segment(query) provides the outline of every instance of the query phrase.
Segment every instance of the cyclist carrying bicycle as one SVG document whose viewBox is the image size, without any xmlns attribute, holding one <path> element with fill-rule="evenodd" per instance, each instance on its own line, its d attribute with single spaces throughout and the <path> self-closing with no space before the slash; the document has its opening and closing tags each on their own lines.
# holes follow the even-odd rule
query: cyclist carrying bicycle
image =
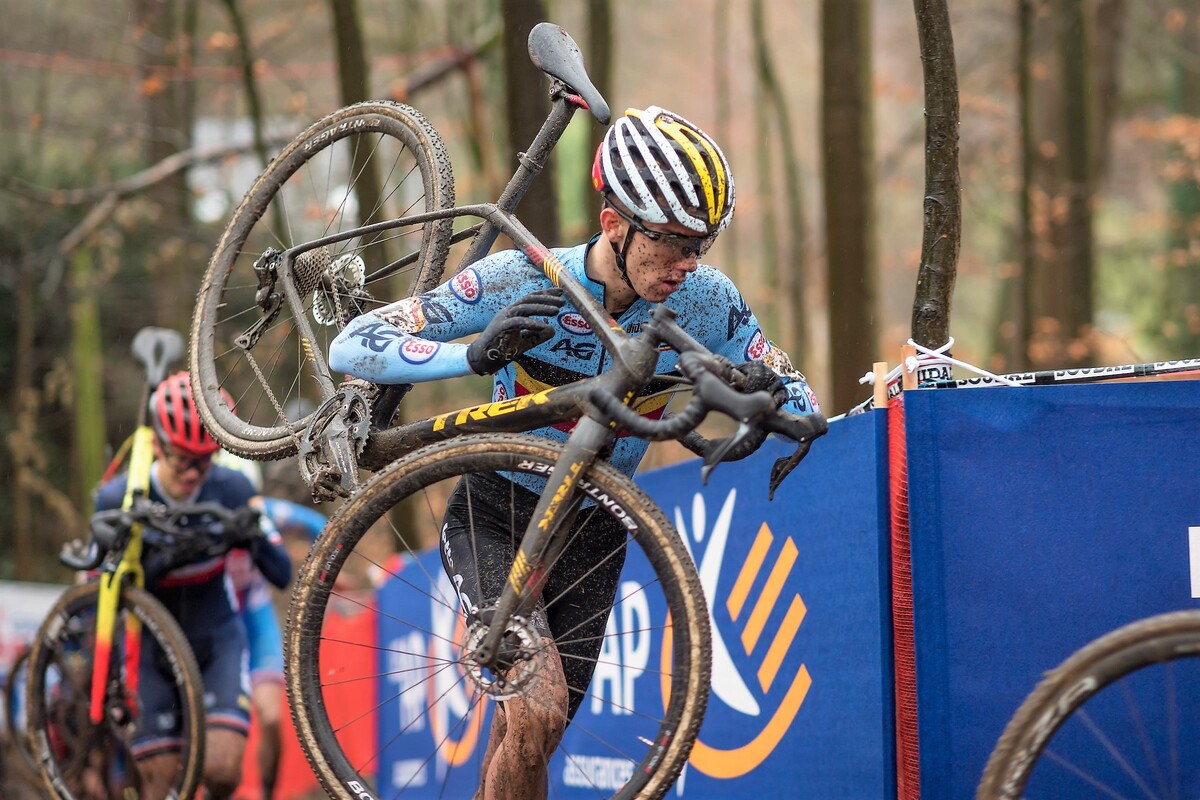
<svg viewBox="0 0 1200 800">
<path fill-rule="evenodd" d="M 769 389 L 787 410 L 802 415 L 818 411 L 815 395 L 784 353 L 768 341 L 743 297 L 728 277 L 700 260 L 734 215 L 735 189 L 727 161 L 715 141 L 689 121 L 659 107 L 628 110 L 609 129 L 596 154 L 592 172 L 594 186 L 604 197 L 599 233 L 576 247 L 554 250 L 555 255 L 600 302 L 621 327 L 633 334 L 648 322 L 655 303 L 675 310 L 678 324 L 703 345 L 742 367 L 749 389 Z M 494 374 L 493 400 L 502 401 L 599 374 L 606 368 L 606 353 L 580 314 L 528 259 L 539 255 L 510 249 L 484 258 L 436 289 L 355 318 L 331 344 L 329 367 L 378 384 L 410 383 L 471 374 Z M 546 764 L 585 695 L 601 646 L 623 563 L 596 558 L 624 541 L 625 532 L 610 516 L 582 514 L 546 585 L 544 596 L 558 598 L 551 607 L 537 609 L 531 621 L 548 652 L 545 671 L 526 696 L 497 704 L 479 795 L 485 798 L 546 797 Z M 486 612 L 501 593 L 520 536 L 534 510 L 542 487 L 532 475 L 473 474 L 460 480 L 449 502 L 441 536 L 441 558 L 469 621 Z M 649 445 L 644 440 L 619 435 L 607 457 L 614 466 L 632 475 Z M 658 419 L 665 411 L 673 384 L 663 381 L 629 403 L 640 415 Z M 673 373 L 679 354 L 665 350 L 659 357 L 656 374 Z M 544 428 L 534 433 L 565 442 L 570 424 Z M 450 341 L 476 332 L 480 336 L 468 346 Z M 491 546 L 478 547 L 481 524 Z M 469 543 L 468 521 L 475 531 L 476 545 Z"/>
<path fill-rule="evenodd" d="M 231 797 L 240 782 L 242 761 L 249 727 L 249 677 L 246 665 L 247 640 L 227 573 L 225 555 L 207 556 L 187 564 L 168 563 L 166 552 L 156 552 L 149 538 L 143 558 L 147 588 L 175 616 L 193 649 L 203 677 L 207 731 L 204 781 L 212 800 Z M 256 490 L 242 473 L 212 463 L 219 445 L 203 428 L 195 408 L 188 373 L 182 372 L 167 377 L 153 392 L 149 408 L 155 433 L 155 461 L 151 468 L 149 500 L 169 506 L 212 501 L 235 511 L 257 505 Z M 140 715 L 130 748 L 143 779 L 144 797 L 165 797 L 180 764 L 177 719 L 170 706 L 173 695 L 169 673 L 159 668 L 163 657 L 152 639 L 146 639 L 141 656 L 139 678 Z M 260 522 L 255 514 L 246 514 L 247 524 L 225 530 L 225 545 L 248 551 L 255 565 L 270 582 L 283 588 L 290 581 L 291 564 L 269 522 Z M 121 508 L 127 476 L 118 475 L 99 489 L 96 499 L 97 513 Z"/>
</svg>

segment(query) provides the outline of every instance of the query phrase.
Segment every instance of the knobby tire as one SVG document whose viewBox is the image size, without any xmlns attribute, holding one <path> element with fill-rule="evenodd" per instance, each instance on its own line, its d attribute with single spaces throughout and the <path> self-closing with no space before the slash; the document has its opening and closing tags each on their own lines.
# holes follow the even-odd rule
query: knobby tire
<svg viewBox="0 0 1200 800">
<path fill-rule="evenodd" d="M 353 314 L 354 299 L 339 283 L 326 284 L 326 308 L 339 308 L 327 327 L 314 321 L 315 293 L 310 285 L 302 299 L 317 342 L 300 337 L 291 308 L 286 302 L 248 356 L 233 340 L 264 315 L 256 303 L 257 280 L 253 265 L 268 246 L 280 250 L 372 222 L 451 207 L 454 203 L 454 185 L 449 157 L 438 133 L 420 113 L 404 104 L 372 100 L 343 108 L 317 121 L 282 150 L 256 180 L 229 221 L 208 264 L 196 302 L 189 344 L 189 363 L 204 425 L 226 449 L 253 459 L 283 458 L 297 451 L 297 436 L 323 398 L 309 362 L 314 348 L 325 355 L 333 337 Z M 339 242 L 328 247 L 335 264 L 360 258 L 371 299 L 361 300 L 364 312 L 440 284 L 450 244 L 453 220 L 447 219 Z M 416 251 L 417 260 L 396 278 L 371 282 L 371 272 Z M 373 208 L 360 208 L 356 187 L 362 183 L 377 183 L 380 191 Z M 223 388 L 234 399 L 232 408 L 220 393 Z"/>
<path fill-rule="evenodd" d="M 362 555 L 364 569 L 357 567 L 359 555 L 387 521 L 389 512 L 431 485 L 436 489 L 466 472 L 535 471 L 553 467 L 562 450 L 561 444 L 520 434 L 487 434 L 454 439 L 410 453 L 378 473 L 336 513 L 310 552 L 295 581 L 285 636 L 287 686 L 295 727 L 312 768 L 330 797 L 352 800 L 376 796 L 372 772 L 383 759 L 347 753 L 340 738 L 355 724 L 325 692 L 354 686 L 349 674 L 337 674 L 334 663 L 322 667 L 323 646 L 346 646 L 348 642 L 325 641 L 322 632 L 329 606 L 362 604 L 338 580 L 350 585 L 355 574 L 373 571 L 407 583 L 412 570 L 424 569 L 413 559 L 404 568 L 389 567 L 381 556 Z M 639 590 L 661 592 L 669 609 L 673 647 L 670 679 L 654 680 L 655 686 L 671 684 L 665 710 L 656 696 L 653 716 L 637 711 L 625 718 L 622 747 L 636 747 L 638 742 L 668 742 L 662 749 L 640 747 L 635 758 L 642 759 L 621 786 L 596 788 L 595 797 L 658 798 L 668 791 L 686 762 L 703 716 L 710 685 L 710 630 L 704 596 L 689 554 L 660 509 L 626 476 L 605 463 L 597 463 L 580 484 L 605 495 L 620 510 L 606 512 L 618 519 L 627 514 L 635 531 L 620 547 L 640 547 L 652 566 L 655 578 L 633 592 L 618 591 L 618 608 Z M 436 645 L 451 645 L 450 637 L 435 637 L 417 621 L 410 630 L 429 635 L 430 647 L 395 655 L 411 659 L 428 654 L 428 681 L 462 679 L 460 665 L 451 658 L 434 660 Z M 364 691 L 394 675 L 375 666 L 378 650 L 386 657 L 393 652 L 382 643 L 356 651 L 366 663 L 358 670 Z M 400 757 L 427 765 L 430 773 L 448 782 L 455 756 L 405 751 Z M 434 597 L 430 599 L 440 612 L 462 621 L 452 588 L 447 596 Z M 380 698 L 375 710 L 380 714 L 396 714 L 396 696 Z M 396 622 L 414 603 L 402 608 L 378 608 L 378 614 Z M 446 580 L 439 564 L 435 573 L 421 578 L 425 586 Z M 435 529 L 444 505 L 444 492 L 430 515 Z M 469 784 L 479 764 L 463 762 Z M 647 724 L 654 732 L 634 733 L 634 723 Z M 453 687 L 438 686 L 437 698 L 448 697 Z M 426 708 L 430 730 L 434 712 Z M 481 753 L 486 738 L 475 749 Z M 409 520 L 422 520 L 417 512 Z"/>
<path fill-rule="evenodd" d="M 100 585 L 93 582 L 69 588 L 57 601 L 41 625 L 31 650 L 26 703 L 29 741 L 48 794 L 61 800 L 83 800 L 76 783 L 83 765 L 78 761 L 94 747 L 93 735 L 114 736 L 103 721 L 98 732 L 90 728 L 88 712 L 92 649 L 63 652 L 59 634 L 68 635 L 75 630 L 93 630 Z M 205 714 L 201 674 L 187 638 L 173 616 L 157 599 L 143 590 L 127 586 L 121 589 L 113 650 L 113 659 L 119 659 L 122 615 L 133 614 L 142 622 L 142 654 L 146 653 L 146 637 L 152 637 L 162 649 L 180 694 L 183 745 L 181 774 L 176 785 L 178 797 L 192 797 L 202 781 L 205 741 Z M 63 692 L 72 690 L 77 694 L 72 716 L 86 726 L 83 730 L 68 733 L 52 729 L 45 698 L 60 699 Z M 62 747 L 72 748 L 66 759 L 60 758 Z M 59 684 L 50 681 L 52 671 L 58 670 Z M 70 735 L 77 737 L 73 749 Z M 64 672 L 69 672 L 72 678 L 64 678 Z"/>
</svg>

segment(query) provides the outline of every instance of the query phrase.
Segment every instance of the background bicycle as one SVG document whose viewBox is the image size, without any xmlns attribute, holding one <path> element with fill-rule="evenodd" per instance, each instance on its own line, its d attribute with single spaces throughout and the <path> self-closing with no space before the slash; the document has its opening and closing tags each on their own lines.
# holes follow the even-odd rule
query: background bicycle
<svg viewBox="0 0 1200 800">
<path fill-rule="evenodd" d="M 29 738 L 47 792 L 66 800 L 142 787 L 131 749 L 131 738 L 142 717 L 138 686 L 148 670 L 168 675 L 162 706 L 178 717 L 177 744 L 181 753 L 180 769 L 169 785 L 178 796 L 190 796 L 198 788 L 204 756 L 204 701 L 199 669 L 185 635 L 169 611 L 143 588 L 148 571 L 152 580 L 203 553 L 227 550 L 225 531 L 233 522 L 232 512 L 210 504 L 169 508 L 150 502 L 147 496 L 154 433 L 146 423 L 146 401 L 152 388 L 161 382 L 170 363 L 182 354 L 182 341 L 177 332 L 146 327 L 134 340 L 132 350 L 145 369 L 146 385 L 130 450 L 125 501 L 122 508 L 93 516 L 89 542 L 75 541 L 63 549 L 62 564 L 80 572 L 98 570 L 98 578 L 68 589 L 50 611 L 35 637 L 29 660 L 26 709 Z M 180 526 L 190 518 L 209 520 L 209 526 L 186 531 Z"/>
<path fill-rule="evenodd" d="M 1014 714 L 989 759 L 977 792 L 977 800 L 1012 800 L 1044 796 L 1071 797 L 1093 796 L 1175 798 L 1193 797 L 1200 789 L 1200 751 L 1192 707 L 1200 689 L 1200 610 L 1169 613 L 1132 622 L 1084 646 L 1046 675 Z"/>
</svg>

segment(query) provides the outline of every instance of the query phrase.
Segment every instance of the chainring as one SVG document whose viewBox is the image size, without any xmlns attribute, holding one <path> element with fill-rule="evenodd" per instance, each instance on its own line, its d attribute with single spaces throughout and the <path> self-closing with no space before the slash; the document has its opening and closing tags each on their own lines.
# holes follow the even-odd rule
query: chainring
<svg viewBox="0 0 1200 800">
<path fill-rule="evenodd" d="M 366 390 L 346 382 L 315 411 L 308 426 L 301 437 L 298 450 L 300 472 L 312 490 L 314 499 L 321 501 L 348 496 L 358 487 L 357 458 L 365 447 L 370 427 L 371 401 Z"/>
</svg>

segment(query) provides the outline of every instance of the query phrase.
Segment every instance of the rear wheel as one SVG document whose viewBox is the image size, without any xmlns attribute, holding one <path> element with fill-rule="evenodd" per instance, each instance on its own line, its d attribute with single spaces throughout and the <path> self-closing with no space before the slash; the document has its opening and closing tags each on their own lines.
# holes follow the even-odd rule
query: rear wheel
<svg viewBox="0 0 1200 800">
<path fill-rule="evenodd" d="M 194 382 L 199 385 L 198 406 L 206 427 L 226 449 L 251 458 L 283 457 L 296 451 L 297 435 L 316 406 L 325 399 L 310 362 L 313 349 L 327 355 L 329 342 L 353 316 L 439 284 L 448 253 L 453 220 L 445 219 L 335 242 L 298 256 L 292 274 L 303 308 L 294 310 L 285 299 L 278 256 L 285 249 L 367 224 L 450 207 L 455 203 L 450 161 L 437 131 L 413 108 L 394 102 L 365 102 L 341 109 L 318 121 L 284 148 L 257 179 L 230 220 L 207 267 L 192 321 L 189 360 Z M 296 314 L 307 318 L 316 340 L 310 342 L 298 331 Z M 381 276 L 382 268 L 403 261 L 391 277 Z M 231 407 L 222 390 L 234 399 Z"/>
<path fill-rule="evenodd" d="M 182 764 L 172 783 L 175 797 L 191 798 L 201 783 L 204 754 L 204 700 L 199 669 L 185 636 L 166 608 L 148 593 L 132 587 L 122 588 L 114 630 L 102 721 L 94 726 L 89 719 L 93 658 L 97 648 L 96 619 L 99 583 L 91 583 L 69 588 L 51 610 L 40 629 L 31 651 L 26 702 L 29 741 L 48 795 L 63 800 L 75 800 L 93 796 L 100 786 L 112 796 L 122 796 L 128 789 L 137 792 L 140 781 L 130 747 L 137 724 L 145 718 L 140 698 L 129 693 L 131 665 L 126 662 L 125 631 L 134 620 L 141 623 L 140 670 L 159 669 L 175 689 L 174 699 L 166 705 L 178 720 L 177 750 Z"/>
<path fill-rule="evenodd" d="M 547 664 L 534 621 L 514 621 L 508 628 L 525 653 L 513 685 L 489 684 L 489 671 L 472 662 L 472 635 L 478 633 L 459 612 L 459 590 L 444 573 L 437 548 L 421 552 L 402 543 L 419 537 L 431 547 L 438 541 L 448 498 L 463 476 L 470 476 L 456 497 L 470 508 L 458 553 L 492 554 L 506 573 L 524 524 L 507 524 L 518 489 L 493 477 L 498 470 L 514 481 L 548 474 L 562 451 L 561 445 L 516 433 L 464 437 L 418 450 L 380 471 L 337 512 L 310 553 L 295 582 L 286 635 L 288 692 L 297 731 L 316 774 L 331 797 L 471 797 L 479 786 L 489 742 L 489 718 L 505 691 L 536 703 L 536 683 Z M 573 658 L 598 672 L 577 698 L 598 716 L 578 714 L 554 754 L 536 755 L 555 781 L 572 786 L 572 797 L 659 797 L 670 788 L 690 753 L 709 693 L 710 661 L 708 615 L 694 567 L 677 534 L 654 503 L 626 476 L 601 462 L 580 481 L 581 489 L 597 501 L 580 508 L 576 528 L 595 525 L 605 536 L 573 537 L 553 571 L 542 600 L 548 610 L 568 591 L 611 569 L 598 583 L 609 586 L 619 574 L 614 601 L 570 606 L 583 618 L 556 639 L 563 664 Z M 619 699 L 611 677 L 624 663 L 630 694 L 637 671 L 639 703 Z M 492 537 L 476 539 L 476 515 L 490 514 Z M 495 530 L 512 531 L 512 541 L 496 542 Z M 470 487 L 491 486 L 491 495 Z"/>
<path fill-rule="evenodd" d="M 980 800 L 1010 800 L 1045 797 L 1064 798 L 1123 797 L 1200 798 L 1200 725 L 1192 707 L 1200 692 L 1200 610 L 1165 614 L 1134 622 L 1088 644 L 1047 675 L 1010 720 L 989 759 L 976 796 Z"/>
</svg>

